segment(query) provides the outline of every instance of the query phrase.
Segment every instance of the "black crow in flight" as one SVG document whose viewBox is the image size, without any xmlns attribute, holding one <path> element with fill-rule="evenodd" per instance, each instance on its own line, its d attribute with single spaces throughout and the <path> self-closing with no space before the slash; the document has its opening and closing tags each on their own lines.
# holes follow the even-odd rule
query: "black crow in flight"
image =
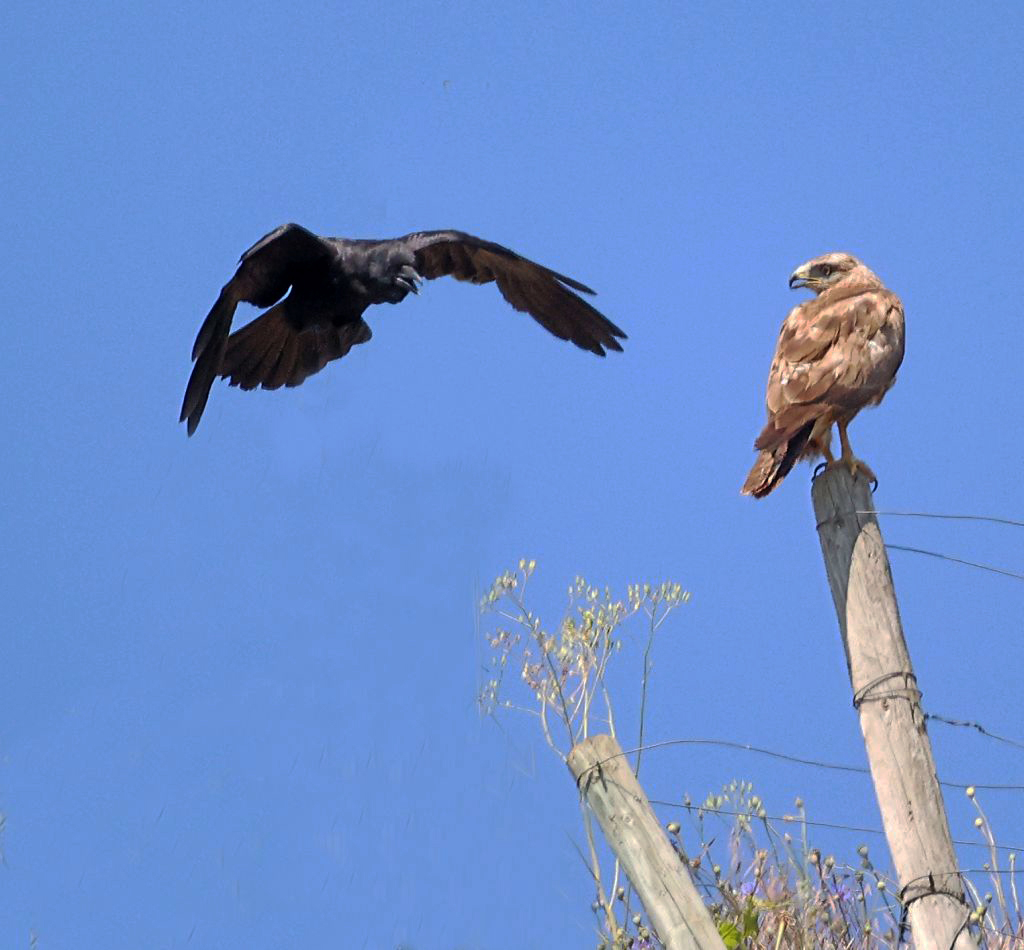
<svg viewBox="0 0 1024 950">
<path fill-rule="evenodd" d="M 587 286 L 533 262 L 500 245 L 455 230 L 420 232 L 389 240 L 364 240 L 320 237 L 296 224 L 286 224 L 269 233 L 242 255 L 238 269 L 222 291 L 200 329 L 191 354 L 195 364 L 185 392 L 180 421 L 187 421 L 188 435 L 195 433 L 217 375 L 244 389 L 294 387 L 372 336 L 362 314 L 373 304 L 401 302 L 410 292 L 419 293 L 419 282 L 447 275 L 477 284 L 495 281 L 504 298 L 517 310 L 529 313 L 552 334 L 603 357 L 606 349 L 621 351 L 626 334 L 573 291 L 594 294 Z M 231 321 L 239 301 L 270 309 L 231 335 Z"/>
</svg>

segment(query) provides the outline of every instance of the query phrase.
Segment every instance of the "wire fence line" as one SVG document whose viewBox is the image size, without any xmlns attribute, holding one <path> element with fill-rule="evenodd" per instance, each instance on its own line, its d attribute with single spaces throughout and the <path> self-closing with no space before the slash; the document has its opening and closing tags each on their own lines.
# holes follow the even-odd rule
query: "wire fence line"
<svg viewBox="0 0 1024 950">
<path fill-rule="evenodd" d="M 711 738 L 678 738 L 664 740 L 625 750 L 620 754 L 624 756 L 668 747 L 690 745 L 705 745 L 751 752 L 796 764 L 828 770 L 870 775 L 870 771 L 867 767 L 844 764 L 797 756 L 767 748 L 730 740 Z M 939 780 L 941 785 L 963 791 L 969 788 L 987 791 L 1024 791 L 1024 784 L 979 783 L 975 782 L 965 783 Z M 950 725 L 970 727 L 990 738 L 1024 749 L 1024 744 L 989 732 L 976 723 L 949 719 L 926 712 L 925 717 Z"/>
<path fill-rule="evenodd" d="M 1024 581 L 1024 573 L 1009 570 L 994 566 L 959 558 L 939 552 L 908 546 L 885 543 L 885 549 L 891 550 L 915 553 L 940 559 L 1019 580 Z"/>
<path fill-rule="evenodd" d="M 926 712 L 924 715 L 926 719 L 936 721 L 950 726 L 971 729 L 986 737 L 1024 751 L 1024 742 L 1006 737 L 993 733 L 976 721 L 958 720 L 944 717 L 940 715 Z M 980 788 L 985 786 L 975 785 Z"/>
<path fill-rule="evenodd" d="M 988 523 L 1024 528 L 1024 522 L 1007 518 L 969 514 L 952 514 L 910 511 L 888 510 L 866 511 L 856 511 L 857 514 L 875 514 L 881 516 L 909 517 L 948 520 L 955 520 Z"/>
<path fill-rule="evenodd" d="M 764 815 L 743 811 L 656 798 L 648 798 L 650 804 L 668 808 L 682 809 L 691 813 L 696 812 L 734 817 L 742 817 L 763 822 L 776 822 L 793 825 L 801 825 L 884 837 L 885 833 L 882 829 L 809 819 L 801 815 Z M 952 839 L 954 845 L 1015 853 L 1024 852 L 1024 846 L 1016 845 L 1005 845 L 961 839 Z M 1015 873 L 1024 873 L 1019 868 Z"/>
<path fill-rule="evenodd" d="M 994 524 L 1013 527 L 1024 528 L 1024 521 L 1001 517 L 954 513 L 942 513 L 900 510 L 855 510 L 853 514 L 864 515 L 875 515 L 883 517 L 900 517 L 973 522 Z M 942 552 L 896 544 L 886 544 L 885 547 L 890 550 L 914 553 L 939 559 L 1018 580 L 1024 581 L 1024 573 L 956 557 Z"/>
<path fill-rule="evenodd" d="M 869 768 L 792 755 L 775 750 L 731 740 L 708 738 L 678 738 L 649 743 L 621 752 L 622 757 L 640 752 L 687 745 L 704 745 L 756 753 L 778 760 L 825 770 L 870 775 Z M 682 809 L 688 812 L 754 819 L 766 822 L 775 822 L 884 837 L 883 829 L 810 819 L 802 815 L 768 815 L 667 799 L 650 797 L 650 804 L 668 808 Z M 927 718 L 952 726 L 971 728 L 990 738 L 1024 749 L 1023 743 L 993 734 L 976 722 L 950 719 L 933 714 L 926 714 Z M 941 785 L 960 790 L 1010 791 L 1024 792 L 1024 784 L 957 783 L 939 780 Z M 1016 853 L 1024 852 L 1024 846 L 996 844 L 992 842 L 953 839 L 953 845 Z M 1002 871 L 986 868 L 990 873 L 1018 873 L 1015 871 Z"/>
</svg>

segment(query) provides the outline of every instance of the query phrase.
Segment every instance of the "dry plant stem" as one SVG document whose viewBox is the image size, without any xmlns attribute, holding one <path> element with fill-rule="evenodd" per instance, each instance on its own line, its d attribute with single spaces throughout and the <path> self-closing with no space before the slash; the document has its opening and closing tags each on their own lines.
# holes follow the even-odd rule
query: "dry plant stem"
<svg viewBox="0 0 1024 950">
<path fill-rule="evenodd" d="M 616 858 L 614 862 L 612 885 L 610 891 L 612 901 L 617 897 L 621 870 L 621 862 Z M 628 898 L 624 903 L 626 920 L 630 918 L 630 913 Z M 588 833 L 590 830 L 590 825 L 588 824 Z"/>
<path fill-rule="evenodd" d="M 558 712 L 567 729 L 567 737 L 570 747 L 574 742 L 574 736 L 572 724 L 569 714 L 569 705 L 565 697 L 562 687 L 561 679 L 556 670 L 551 658 L 550 651 L 546 647 L 542 647 L 545 659 L 555 683 L 558 694 L 559 701 L 558 706 Z"/>
<path fill-rule="evenodd" d="M 1016 885 L 1016 855 L 1011 853 L 1008 860 L 1010 875 L 1010 885 L 1015 917 L 1018 927 L 1022 921 L 1021 910 Z"/>
<path fill-rule="evenodd" d="M 565 754 L 558 746 L 555 742 L 550 730 L 547 715 L 548 702 L 542 698 L 539 711 L 543 733 L 548 744 L 553 751 L 565 762 Z"/>
<path fill-rule="evenodd" d="M 605 674 L 608 662 L 611 656 L 611 651 L 610 646 L 606 643 L 603 655 L 598 670 L 596 681 L 600 686 L 601 691 L 605 706 L 605 720 L 609 734 L 616 737 L 613 708 L 610 695 L 605 682 Z"/>
<path fill-rule="evenodd" d="M 1005 920 L 1010 920 L 1007 904 L 999 870 L 998 853 L 995 840 L 986 816 L 977 799 L 976 795 L 970 795 L 972 803 L 978 812 L 981 819 L 980 829 L 989 849 L 989 858 L 992 871 L 991 875 L 996 893 L 999 906 Z"/>
<path fill-rule="evenodd" d="M 650 615 L 649 633 L 643 656 L 643 668 L 641 690 L 641 696 L 638 733 L 637 752 L 634 774 L 639 777 L 644 740 L 645 721 L 649 676 L 651 667 L 650 658 L 654 637 L 658 627 L 654 619 L 654 611 Z"/>
<path fill-rule="evenodd" d="M 513 597 L 513 601 L 520 610 L 519 622 L 526 626 L 534 640 L 538 645 L 547 663 L 559 694 L 559 712 L 566 727 L 568 740 L 570 748 L 574 741 L 572 725 L 568 713 L 568 706 L 562 690 L 561 679 L 558 675 L 551 660 L 550 652 L 543 638 L 543 633 L 539 625 L 539 621 L 532 617 L 521 596 Z M 545 694 L 541 699 L 544 706 L 547 702 L 547 698 Z M 548 732 L 549 743 L 555 747 Z M 525 580 L 522 585 L 525 589 Z"/>
<path fill-rule="evenodd" d="M 607 726 L 609 734 L 617 737 L 617 730 L 615 725 L 614 714 L 609 693 L 606 686 L 602 682 L 602 691 L 606 706 L 606 716 L 605 723 Z"/>
<path fill-rule="evenodd" d="M 582 738 L 586 738 L 589 733 L 589 726 L 594 693 L 592 688 L 587 688 L 590 675 L 589 671 L 583 667 L 583 659 L 580 663 L 580 673 L 581 683 L 575 692 L 577 697 L 571 718 L 574 722 L 581 715 Z"/>
<path fill-rule="evenodd" d="M 562 689 L 562 686 L 555 669 L 549 653 L 545 651 L 545 659 L 554 678 L 559 700 L 557 711 L 567 730 L 567 737 L 570 747 L 574 741 L 574 735 L 572 725 L 568 711 L 569 707 Z"/>
<path fill-rule="evenodd" d="M 618 924 L 612 903 L 604 891 L 601 876 L 600 860 L 597 853 L 591 818 L 589 811 L 582 797 L 579 803 L 584 823 L 586 836 L 590 853 L 591 869 L 597 889 L 598 899 L 605 913 L 609 933 L 614 935 L 618 928 Z"/>
</svg>

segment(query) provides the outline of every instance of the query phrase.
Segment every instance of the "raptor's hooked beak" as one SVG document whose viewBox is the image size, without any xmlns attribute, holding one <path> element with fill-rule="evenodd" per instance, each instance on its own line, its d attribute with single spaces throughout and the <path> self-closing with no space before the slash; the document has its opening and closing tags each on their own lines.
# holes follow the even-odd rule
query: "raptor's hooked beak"
<svg viewBox="0 0 1024 950">
<path fill-rule="evenodd" d="M 802 267 L 792 273 L 789 279 L 789 289 L 795 289 L 805 287 L 813 287 L 815 283 L 814 278 L 810 277 L 808 270 Z"/>
</svg>

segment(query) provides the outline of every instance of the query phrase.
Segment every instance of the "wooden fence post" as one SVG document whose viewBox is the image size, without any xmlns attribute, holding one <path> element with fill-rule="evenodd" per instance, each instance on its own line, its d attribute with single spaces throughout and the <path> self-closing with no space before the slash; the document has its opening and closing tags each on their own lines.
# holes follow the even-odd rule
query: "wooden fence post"
<svg viewBox="0 0 1024 950">
<path fill-rule="evenodd" d="M 580 742 L 569 753 L 567 764 L 587 805 L 592 809 L 610 846 L 640 898 L 658 938 L 666 950 L 726 950 L 707 908 L 691 880 L 687 866 L 669 842 L 617 741 L 609 735 L 597 735 Z"/>
<path fill-rule="evenodd" d="M 889 564 L 867 481 L 862 477 L 854 479 L 844 467 L 836 466 L 813 480 L 812 495 L 820 542 L 837 614 L 853 690 L 879 806 L 916 950 L 974 950 L 977 946 L 967 926 L 970 909 L 966 903 L 921 706 L 921 698 L 905 641 Z"/>
</svg>

